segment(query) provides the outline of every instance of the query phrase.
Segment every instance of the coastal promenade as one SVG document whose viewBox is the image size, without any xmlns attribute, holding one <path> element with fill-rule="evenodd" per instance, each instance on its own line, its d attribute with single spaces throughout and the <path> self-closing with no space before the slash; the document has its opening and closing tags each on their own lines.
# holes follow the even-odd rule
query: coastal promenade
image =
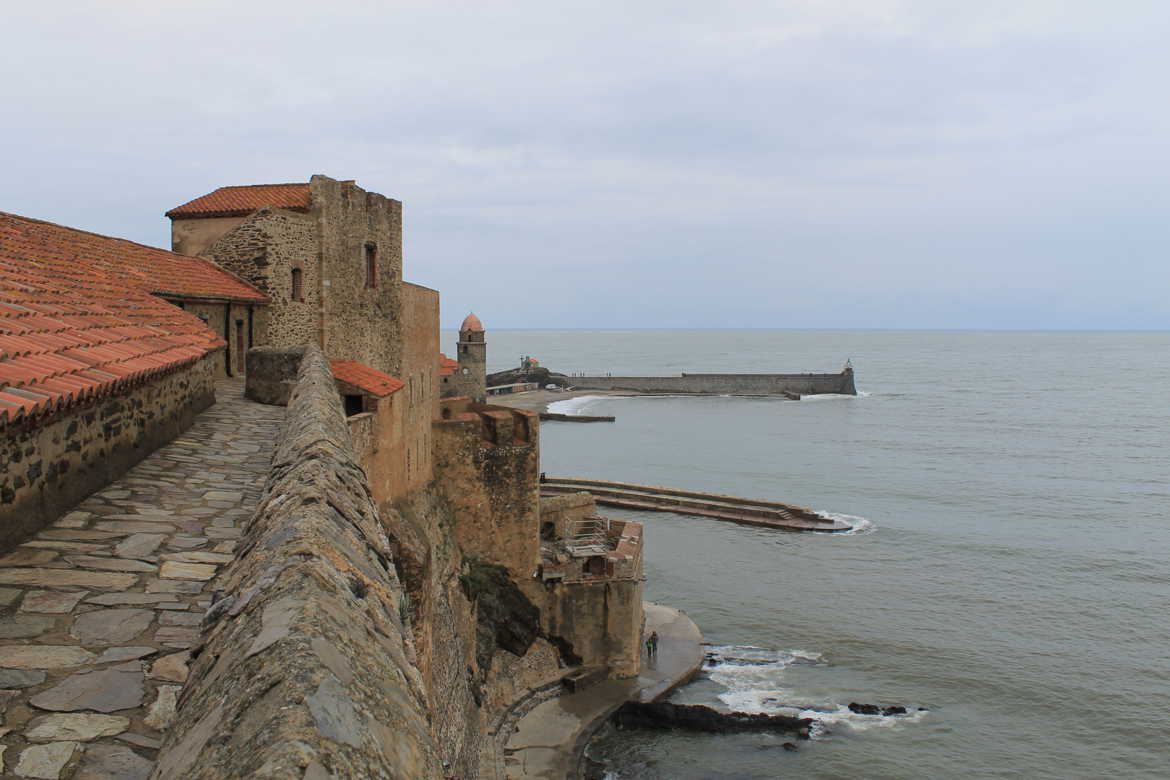
<svg viewBox="0 0 1170 780">
<path fill-rule="evenodd" d="M 44 778 L 114 777 L 135 780 L 149 777 L 187 675 L 191 650 L 202 643 L 201 623 L 220 570 L 233 560 L 237 541 L 257 502 L 285 408 L 256 404 L 242 398 L 243 382 L 228 380 L 217 384 L 217 403 L 198 416 L 190 429 L 0 559 L 0 709 L 5 719 L 0 730 L 0 775 Z"/>
<path fill-rule="evenodd" d="M 531 779 L 560 780 L 577 777 L 582 752 L 596 729 L 626 701 L 650 702 L 662 698 L 687 681 L 701 668 L 704 657 L 701 632 L 696 624 L 680 611 L 659 604 L 645 603 L 646 634 L 656 631 L 659 635 L 659 647 L 656 656 L 644 659 L 639 677 L 626 680 L 608 680 L 578 692 L 549 699 L 539 704 L 518 720 L 504 750 L 503 774 L 497 773 L 498 780 L 527 780 Z"/>
</svg>

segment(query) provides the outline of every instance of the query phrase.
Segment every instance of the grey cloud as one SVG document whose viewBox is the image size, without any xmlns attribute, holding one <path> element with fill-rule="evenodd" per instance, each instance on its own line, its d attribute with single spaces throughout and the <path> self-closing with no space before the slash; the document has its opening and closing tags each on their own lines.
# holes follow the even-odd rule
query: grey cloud
<svg viewBox="0 0 1170 780">
<path fill-rule="evenodd" d="M 474 307 L 489 326 L 1020 327 L 1167 327 L 1166 198 L 1169 111 L 1160 98 L 1170 58 L 1160 38 L 1170 11 L 1156 3 L 804 1 L 729 3 L 218 3 L 113 2 L 20 8 L 9 13 L 0 53 L 7 81 L 2 209 L 165 246 L 164 210 L 222 184 L 300 180 L 316 172 L 350 178 L 406 203 L 407 276 L 442 290 L 446 325 Z"/>
</svg>

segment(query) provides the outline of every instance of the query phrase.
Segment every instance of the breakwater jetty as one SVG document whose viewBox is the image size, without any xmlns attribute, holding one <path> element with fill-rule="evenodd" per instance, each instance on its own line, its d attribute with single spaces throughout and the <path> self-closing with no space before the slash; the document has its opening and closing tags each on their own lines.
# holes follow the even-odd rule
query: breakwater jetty
<svg viewBox="0 0 1170 780">
<path fill-rule="evenodd" d="M 608 416 L 572 415 L 558 413 L 540 412 L 538 417 L 542 421 L 557 421 L 579 423 L 606 422 L 616 422 L 616 416 Z"/>
<path fill-rule="evenodd" d="M 705 374 L 683 373 L 677 376 L 571 376 L 570 381 L 574 390 L 604 390 L 659 394 L 731 395 L 754 396 L 793 396 L 827 394 L 856 395 L 853 367 L 847 365 L 841 372 L 829 374 Z"/>
<path fill-rule="evenodd" d="M 612 481 L 542 477 L 540 488 L 541 496 L 552 496 L 585 491 L 590 493 L 598 504 L 642 510 L 670 512 L 707 517 L 726 521 L 791 531 L 836 532 L 848 531 L 853 527 L 844 521 L 826 517 L 809 509 L 779 502 L 761 501 L 726 495 Z"/>
</svg>

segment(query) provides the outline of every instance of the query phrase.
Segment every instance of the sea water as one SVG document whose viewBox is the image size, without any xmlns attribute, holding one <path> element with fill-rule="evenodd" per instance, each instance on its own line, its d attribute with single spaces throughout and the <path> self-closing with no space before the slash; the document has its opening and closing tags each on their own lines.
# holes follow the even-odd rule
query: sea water
<svg viewBox="0 0 1170 780">
<path fill-rule="evenodd" d="M 650 397 L 573 399 L 561 411 L 617 416 L 614 424 L 543 424 L 541 469 L 550 475 L 614 479 L 781 500 L 853 518 L 859 532 L 839 535 L 785 533 L 691 517 L 603 508 L 605 514 L 646 523 L 646 597 L 685 610 L 703 630 L 713 662 L 672 700 L 744 711 L 800 714 L 818 719 L 815 738 L 789 753 L 780 747 L 790 736 L 603 730 L 588 750 L 619 778 L 909 777 L 1170 777 L 1170 334 L 787 331 L 497 331 L 488 333 L 492 369 L 509 367 L 529 353 L 553 370 L 621 374 L 700 372 L 828 372 L 853 359 L 860 396 L 820 398 Z M 853 715 L 849 702 L 907 706 L 904 717 Z"/>
</svg>

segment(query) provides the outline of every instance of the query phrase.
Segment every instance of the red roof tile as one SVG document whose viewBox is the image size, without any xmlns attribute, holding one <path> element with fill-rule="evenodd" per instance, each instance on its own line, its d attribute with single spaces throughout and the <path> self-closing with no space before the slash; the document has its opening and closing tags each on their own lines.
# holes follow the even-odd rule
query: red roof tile
<svg viewBox="0 0 1170 780">
<path fill-rule="evenodd" d="M 264 207 L 274 207 L 297 211 L 308 212 L 310 204 L 310 192 L 308 183 L 226 186 L 170 210 L 165 215 L 173 219 L 236 216 L 244 216 Z"/>
<path fill-rule="evenodd" d="M 390 395 L 404 387 L 406 383 L 394 377 L 360 363 L 353 361 L 331 360 L 330 364 L 335 379 L 348 383 L 376 397 L 382 397 Z"/>
<path fill-rule="evenodd" d="M 439 376 L 449 376 L 454 374 L 459 366 L 458 361 L 447 357 L 445 354 L 440 352 L 439 355 Z"/>
<path fill-rule="evenodd" d="M 49 412 L 102 395 L 118 392 L 129 383 L 189 364 L 224 345 L 217 335 L 196 317 L 152 294 L 266 302 L 259 291 L 209 262 L 37 220 L 0 212 L 0 423 Z"/>
</svg>

